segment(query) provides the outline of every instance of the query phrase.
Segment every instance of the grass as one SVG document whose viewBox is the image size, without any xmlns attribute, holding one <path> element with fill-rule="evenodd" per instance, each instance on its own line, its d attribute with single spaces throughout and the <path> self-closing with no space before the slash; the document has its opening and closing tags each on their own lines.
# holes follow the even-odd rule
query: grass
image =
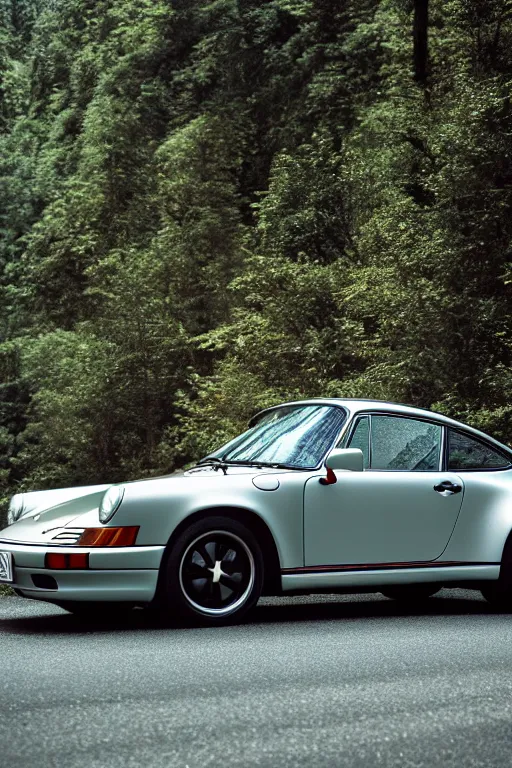
<svg viewBox="0 0 512 768">
<path fill-rule="evenodd" d="M 0 584 L 0 598 L 9 596 L 13 596 L 15 594 L 13 590 L 7 585 L 3 584 Z"/>
</svg>

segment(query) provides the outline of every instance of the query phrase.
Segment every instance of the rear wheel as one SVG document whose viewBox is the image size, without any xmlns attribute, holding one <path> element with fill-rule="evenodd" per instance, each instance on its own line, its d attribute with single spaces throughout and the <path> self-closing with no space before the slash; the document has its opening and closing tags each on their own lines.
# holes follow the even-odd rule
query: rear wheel
<svg viewBox="0 0 512 768">
<path fill-rule="evenodd" d="M 503 552 L 499 577 L 496 581 L 487 583 L 481 590 L 483 597 L 496 609 L 508 612 L 512 612 L 512 536 L 506 543 Z"/>
<path fill-rule="evenodd" d="M 170 617 L 179 616 L 206 625 L 217 625 L 239 621 L 256 603 L 261 594 L 263 582 L 263 555 L 253 532 L 243 524 L 229 518 L 213 517 L 200 520 L 185 530 L 173 545 L 164 568 L 158 604 L 159 614 Z"/>
<path fill-rule="evenodd" d="M 440 591 L 441 586 L 437 585 L 427 585 L 416 584 L 414 585 L 405 585 L 391 586 L 380 592 L 385 596 L 391 599 L 412 603 L 425 600 Z"/>
</svg>

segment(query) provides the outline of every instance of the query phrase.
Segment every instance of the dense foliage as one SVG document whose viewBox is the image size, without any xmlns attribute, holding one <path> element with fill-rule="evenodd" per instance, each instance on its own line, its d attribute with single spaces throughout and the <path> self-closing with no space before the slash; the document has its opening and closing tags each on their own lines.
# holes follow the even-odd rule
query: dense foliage
<svg viewBox="0 0 512 768">
<path fill-rule="evenodd" d="M 122 479 L 171 470 L 199 456 L 241 428 L 255 410 L 285 398 L 322 395 L 378 397 L 436 408 L 512 441 L 511 297 L 512 271 L 512 3 L 508 0 L 44 0 L 0 0 L 0 496 L 22 489 Z"/>
</svg>

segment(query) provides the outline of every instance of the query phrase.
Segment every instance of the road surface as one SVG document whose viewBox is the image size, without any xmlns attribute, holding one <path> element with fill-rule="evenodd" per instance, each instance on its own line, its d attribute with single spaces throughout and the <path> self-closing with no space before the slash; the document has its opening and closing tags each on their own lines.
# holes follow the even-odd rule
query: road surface
<svg viewBox="0 0 512 768">
<path fill-rule="evenodd" d="M 14 597 L 0 599 L 0 767 L 7 768 L 207 768 L 352 767 L 507 768 L 512 764 L 512 617 L 494 613 L 476 592 L 444 591 L 413 612 L 378 595 L 341 597 L 321 596 L 263 601 L 245 625 L 211 629 L 172 629 L 154 626 L 139 609 L 127 619 L 91 625 L 55 607 Z"/>
</svg>

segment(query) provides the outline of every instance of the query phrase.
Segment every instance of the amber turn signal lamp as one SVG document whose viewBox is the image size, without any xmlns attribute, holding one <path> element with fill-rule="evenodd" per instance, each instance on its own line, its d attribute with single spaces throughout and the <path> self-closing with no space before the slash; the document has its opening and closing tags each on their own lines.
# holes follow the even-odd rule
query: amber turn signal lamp
<svg viewBox="0 0 512 768">
<path fill-rule="evenodd" d="M 134 545 L 138 534 L 139 526 L 126 526 L 128 527 L 86 528 L 80 537 L 76 544 L 77 546 L 96 547 L 125 547 Z"/>
</svg>

